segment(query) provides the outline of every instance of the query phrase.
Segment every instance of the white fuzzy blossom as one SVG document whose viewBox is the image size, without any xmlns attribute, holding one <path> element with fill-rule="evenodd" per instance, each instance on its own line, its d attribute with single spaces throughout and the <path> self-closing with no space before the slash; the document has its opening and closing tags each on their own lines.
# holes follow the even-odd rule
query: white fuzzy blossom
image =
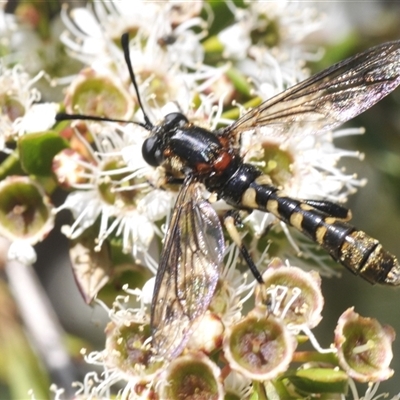
<svg viewBox="0 0 400 400">
<path fill-rule="evenodd" d="M 174 197 L 172 193 L 152 188 L 145 178 L 150 169 L 141 156 L 132 157 L 139 148 L 137 144 L 142 142 L 143 129 L 127 129 L 121 133 L 117 126 L 101 127 L 97 124 L 92 124 L 92 129 L 96 145 L 95 152 L 88 148 L 92 155 L 91 162 L 79 159 L 75 161 L 81 166 L 82 183 L 75 183 L 72 187 L 77 190 L 70 193 L 63 205 L 57 210 L 70 209 L 76 221 L 70 226 L 65 226 L 62 231 L 71 239 L 77 238 L 100 217 L 100 226 L 96 248 L 100 249 L 105 239 L 112 233 L 123 238 L 123 251 L 137 253 L 138 250 L 146 251 L 155 234 L 159 232 L 155 222 L 165 217 L 171 208 Z"/>
<path fill-rule="evenodd" d="M 41 97 L 40 93 L 33 85 L 44 75 L 40 72 L 36 77 L 32 78 L 25 72 L 21 65 L 17 65 L 12 68 L 8 68 L 0 63 L 0 149 L 5 150 L 7 141 L 15 140 L 20 136 L 26 133 L 45 131 L 53 126 L 58 106 L 56 103 L 39 103 Z"/>
</svg>

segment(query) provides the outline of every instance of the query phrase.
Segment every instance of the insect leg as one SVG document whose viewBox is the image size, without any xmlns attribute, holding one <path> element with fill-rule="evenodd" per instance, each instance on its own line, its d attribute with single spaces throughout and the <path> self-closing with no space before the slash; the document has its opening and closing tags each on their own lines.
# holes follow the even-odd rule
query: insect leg
<svg viewBox="0 0 400 400">
<path fill-rule="evenodd" d="M 302 202 L 331 216 L 341 220 L 346 221 L 350 220 L 352 216 L 351 211 L 344 207 L 332 202 L 324 200 L 301 200 Z"/>
<path fill-rule="evenodd" d="M 167 176 L 165 179 L 165 184 L 178 185 L 182 185 L 184 182 L 184 178 L 179 178 L 171 176 Z"/>
<path fill-rule="evenodd" d="M 230 210 L 225 214 L 224 219 L 224 224 L 227 230 L 229 235 L 234 242 L 238 247 L 243 258 L 247 264 L 250 270 L 258 283 L 263 284 L 263 280 L 261 274 L 258 269 L 243 242 L 237 229 L 237 226 L 241 225 L 241 219 L 237 210 Z"/>
</svg>

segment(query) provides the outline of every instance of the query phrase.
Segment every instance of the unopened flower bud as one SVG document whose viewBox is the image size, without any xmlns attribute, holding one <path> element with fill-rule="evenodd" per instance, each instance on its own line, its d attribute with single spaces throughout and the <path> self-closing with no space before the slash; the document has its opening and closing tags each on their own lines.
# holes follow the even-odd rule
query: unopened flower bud
<svg viewBox="0 0 400 400">
<path fill-rule="evenodd" d="M 86 169 L 83 163 L 87 162 L 82 155 L 75 151 L 71 149 L 64 149 L 57 154 L 53 159 L 52 168 L 53 171 L 56 176 L 58 183 L 63 187 L 67 189 L 73 188 L 77 184 L 81 184 L 86 182 L 88 180 L 84 176 Z"/>
<path fill-rule="evenodd" d="M 221 320 L 215 313 L 207 312 L 201 319 L 195 329 L 186 347 L 192 350 L 202 351 L 208 355 L 221 346 L 223 338 L 223 334 L 224 328 L 223 324 Z"/>
</svg>

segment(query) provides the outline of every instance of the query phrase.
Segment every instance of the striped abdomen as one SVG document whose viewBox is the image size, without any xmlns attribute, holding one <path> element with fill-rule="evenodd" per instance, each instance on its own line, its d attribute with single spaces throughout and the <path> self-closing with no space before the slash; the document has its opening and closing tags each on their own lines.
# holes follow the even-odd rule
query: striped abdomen
<svg viewBox="0 0 400 400">
<path fill-rule="evenodd" d="M 267 211 L 286 223 L 294 227 L 319 244 L 335 259 L 355 274 L 359 275 L 371 283 L 376 283 L 394 285 L 400 285 L 400 267 L 395 256 L 386 251 L 378 241 L 344 221 L 344 217 L 333 216 L 304 202 L 290 198 L 280 194 L 277 188 L 265 183 L 266 177 L 260 175 L 253 180 L 243 192 L 240 202 L 237 206 L 252 209 Z"/>
</svg>

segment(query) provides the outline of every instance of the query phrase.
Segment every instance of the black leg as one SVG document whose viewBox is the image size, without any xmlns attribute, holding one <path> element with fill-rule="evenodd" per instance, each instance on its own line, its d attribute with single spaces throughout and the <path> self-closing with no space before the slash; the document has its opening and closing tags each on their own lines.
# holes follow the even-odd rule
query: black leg
<svg viewBox="0 0 400 400">
<path fill-rule="evenodd" d="M 243 243 L 239 233 L 236 227 L 241 225 L 241 220 L 239 214 L 237 210 L 230 210 L 225 214 L 224 219 L 224 223 L 227 230 L 231 238 L 238 247 L 242 256 L 244 259 L 253 275 L 258 282 L 258 283 L 263 284 L 263 280 L 261 274 L 255 264 L 252 258 L 247 249 Z"/>
<path fill-rule="evenodd" d="M 323 200 L 300 200 L 304 203 L 310 206 L 331 216 L 342 220 L 347 221 L 351 219 L 351 211 L 335 203 L 329 201 Z"/>
</svg>

